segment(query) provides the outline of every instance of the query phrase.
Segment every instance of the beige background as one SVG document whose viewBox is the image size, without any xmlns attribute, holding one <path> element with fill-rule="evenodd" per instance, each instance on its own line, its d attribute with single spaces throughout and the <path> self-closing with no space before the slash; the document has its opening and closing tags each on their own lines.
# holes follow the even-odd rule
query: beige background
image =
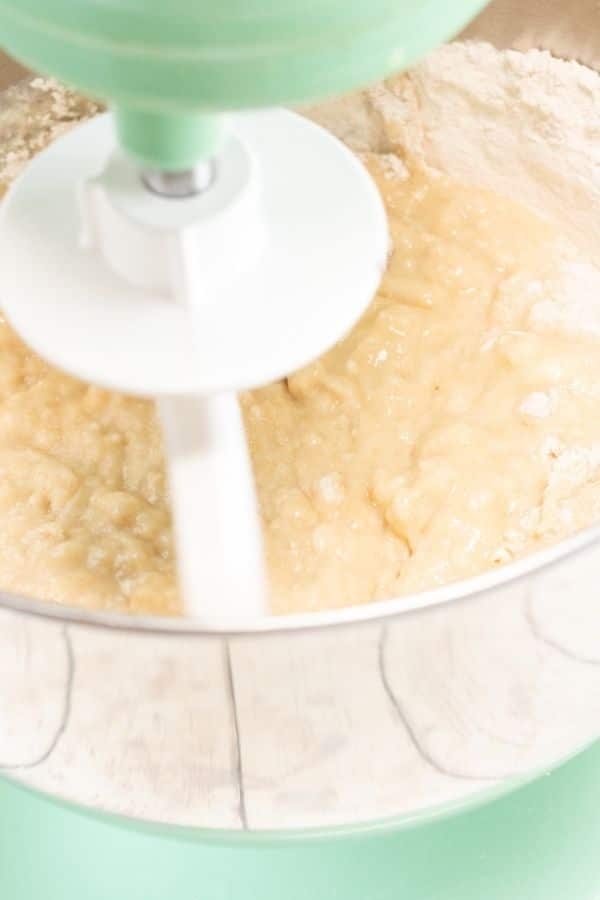
<svg viewBox="0 0 600 900">
<path fill-rule="evenodd" d="M 25 69 L 3 53 L 0 51 L 0 90 L 4 89 L 11 84 L 23 77 L 26 71 Z"/>
</svg>

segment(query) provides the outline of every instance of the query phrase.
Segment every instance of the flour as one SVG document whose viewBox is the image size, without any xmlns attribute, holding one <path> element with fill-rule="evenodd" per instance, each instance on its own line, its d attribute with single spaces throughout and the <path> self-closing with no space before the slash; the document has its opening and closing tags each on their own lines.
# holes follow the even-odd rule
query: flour
<svg viewBox="0 0 600 900">
<path fill-rule="evenodd" d="M 461 182 L 478 185 L 512 197 L 559 224 L 572 241 L 589 259 L 600 264 L 600 238 L 597 227 L 600 214 L 600 75 L 576 62 L 557 59 L 545 51 L 500 51 L 482 42 L 457 42 L 442 46 L 409 72 L 340 101 L 334 101 L 308 113 L 325 125 L 358 152 L 389 153 L 391 149 L 420 159 L 432 170 L 441 170 Z M 600 321 L 595 315 L 593 328 L 597 331 Z M 588 271 L 596 285 L 599 276 Z"/>
<path fill-rule="evenodd" d="M 562 333 L 586 335 L 600 337 L 600 271 L 595 264 L 581 259 L 569 259 L 569 251 L 565 247 L 565 257 L 562 261 L 556 281 L 551 287 L 550 294 L 533 305 L 530 313 L 529 324 L 537 333 Z"/>
<path fill-rule="evenodd" d="M 479 185 L 518 199 L 541 214 L 558 222 L 579 246 L 595 259 L 600 258 L 600 245 L 595 233 L 600 209 L 600 76 L 575 62 L 559 60 L 544 51 L 499 51 L 484 43 L 454 43 L 440 48 L 409 74 L 391 80 L 368 93 L 374 109 L 386 124 L 391 141 L 460 181 Z"/>
<path fill-rule="evenodd" d="M 383 154 L 380 154 L 379 158 L 386 178 L 390 179 L 392 178 L 404 180 L 409 177 L 409 172 L 407 167 L 400 157 L 394 153 L 387 153 Z"/>
<path fill-rule="evenodd" d="M 552 398 L 548 393 L 541 391 L 537 391 L 526 396 L 518 409 L 522 414 L 536 418 L 546 418 L 552 411 Z"/>
<path fill-rule="evenodd" d="M 600 335 L 600 239 L 596 225 L 600 218 L 600 78 L 597 73 L 575 62 L 556 59 L 546 51 L 499 51 L 485 43 L 453 43 L 440 48 L 409 74 L 392 79 L 368 93 L 376 115 L 386 124 L 388 139 L 405 152 L 418 156 L 429 166 L 443 171 L 460 181 L 476 184 L 515 198 L 557 223 L 586 260 L 564 248 L 564 261 L 554 292 L 532 307 L 530 324 L 537 332 L 562 331 Z"/>
</svg>

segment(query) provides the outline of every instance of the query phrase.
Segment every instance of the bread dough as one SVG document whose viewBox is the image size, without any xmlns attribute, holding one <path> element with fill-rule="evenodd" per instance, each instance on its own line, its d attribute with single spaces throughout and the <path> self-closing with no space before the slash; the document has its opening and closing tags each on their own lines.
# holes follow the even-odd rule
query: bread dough
<svg viewBox="0 0 600 900">
<path fill-rule="evenodd" d="M 546 332 L 535 324 L 534 311 L 556 291 L 557 261 L 564 249 L 553 228 L 525 209 L 484 190 L 463 187 L 414 167 L 410 177 L 399 157 L 371 156 L 366 159 L 382 191 L 389 214 L 393 251 L 382 286 L 368 313 L 348 337 L 322 359 L 282 382 L 242 397 L 261 505 L 274 608 L 279 613 L 362 603 L 434 586 L 495 566 L 593 520 L 600 508 L 600 487 L 595 479 L 600 445 L 600 354 L 594 338 Z M 65 604 L 170 614 L 179 609 L 160 435 L 152 404 L 83 385 L 43 364 L 4 324 L 0 324 L 0 585 L 4 589 Z"/>
</svg>

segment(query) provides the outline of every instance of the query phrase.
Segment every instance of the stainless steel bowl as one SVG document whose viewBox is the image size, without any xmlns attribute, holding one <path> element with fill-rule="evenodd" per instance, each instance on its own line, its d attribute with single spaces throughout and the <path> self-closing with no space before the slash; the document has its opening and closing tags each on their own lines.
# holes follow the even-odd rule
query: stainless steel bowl
<svg viewBox="0 0 600 900">
<path fill-rule="evenodd" d="M 223 631 L 202 631 L 191 620 L 166 620 L 88 613 L 5 595 L 0 597 L 0 772 L 29 786 L 76 803 L 145 820 L 187 826 L 237 830 L 290 829 L 356 824 L 395 817 L 419 819 L 448 804 L 464 804 L 491 790 L 501 790 L 552 765 L 598 737 L 600 727 L 600 527 L 493 573 L 410 598 L 332 613 L 296 616 Z M 595 0 L 523 2 L 496 0 L 466 32 L 502 47 L 543 47 L 594 66 L 600 62 L 600 15 Z"/>
</svg>

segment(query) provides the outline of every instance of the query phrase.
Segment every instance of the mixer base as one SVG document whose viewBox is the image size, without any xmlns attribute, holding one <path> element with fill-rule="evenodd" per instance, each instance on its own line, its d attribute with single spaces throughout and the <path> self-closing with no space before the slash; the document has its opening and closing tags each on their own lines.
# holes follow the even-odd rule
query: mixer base
<svg viewBox="0 0 600 900">
<path fill-rule="evenodd" d="M 145 831 L 59 805 L 6 782 L 0 782 L 0 896 L 16 900 L 198 900 L 244 900 L 302 900 L 321 897 L 331 900 L 495 900 L 597 900 L 600 895 L 600 742 L 552 773 L 490 803 L 410 828 L 405 821 L 389 827 L 375 826 L 362 832 L 285 839 L 181 832 L 182 838 Z"/>
</svg>

